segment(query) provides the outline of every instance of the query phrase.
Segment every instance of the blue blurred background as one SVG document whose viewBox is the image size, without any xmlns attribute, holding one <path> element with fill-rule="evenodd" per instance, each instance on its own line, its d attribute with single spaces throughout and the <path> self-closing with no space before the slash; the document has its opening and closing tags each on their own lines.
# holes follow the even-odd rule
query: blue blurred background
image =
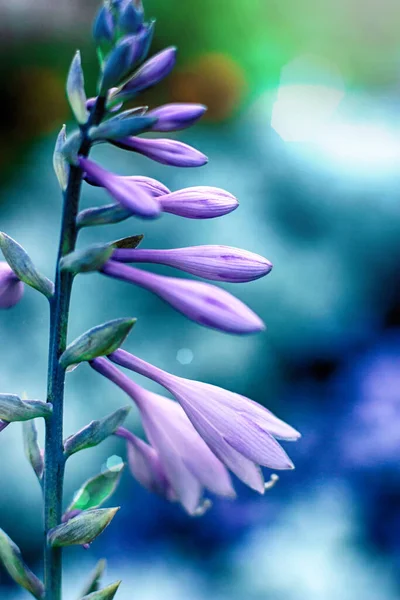
<svg viewBox="0 0 400 600">
<path fill-rule="evenodd" d="M 109 557 L 108 580 L 124 579 L 118 599 L 167 600 L 393 600 L 400 595 L 400 175 L 400 7 L 396 1 L 312 0 L 146 0 L 147 14 L 158 18 L 153 52 L 175 43 L 179 48 L 179 66 L 163 85 L 144 97 L 151 107 L 169 101 L 198 101 L 210 106 L 204 123 L 178 137 L 210 155 L 210 165 L 199 170 L 174 170 L 114 149 L 98 148 L 92 156 L 120 174 L 143 174 L 157 178 L 173 189 L 194 185 L 212 185 L 229 189 L 242 202 L 239 210 L 220 220 L 194 222 L 167 215 L 153 224 L 131 220 L 116 226 L 84 232 L 81 244 L 145 232 L 145 247 L 169 247 L 213 243 L 245 247 L 268 257 L 276 267 L 265 280 L 228 288 L 252 306 L 269 325 L 266 334 L 238 339 L 198 327 L 146 292 L 96 276 L 84 276 L 76 281 L 69 338 L 107 319 L 130 315 L 140 319 L 125 348 L 178 375 L 203 380 L 240 392 L 267 406 L 302 432 L 303 440 L 288 447 L 297 471 L 283 474 L 276 487 L 261 498 L 238 484 L 239 501 L 217 501 L 203 519 L 189 519 L 182 510 L 146 493 L 126 472 L 111 505 L 123 506 L 113 524 L 88 552 L 80 549 L 66 551 L 65 599 L 76 598 L 90 568 L 103 556 Z M 89 33 L 97 1 L 0 0 L 0 158 L 1 164 L 0 227 L 19 241 L 48 276 L 52 277 L 62 201 L 51 167 L 52 148 L 60 125 L 71 120 L 64 94 L 65 75 L 75 48 L 81 48 L 89 93 L 95 90 L 97 61 Z M 46 302 L 30 290 L 14 310 L 2 313 L 0 390 L 44 398 L 48 325 Z M 19 545 L 31 567 L 40 572 L 42 527 L 40 490 L 23 456 L 20 427 L 11 425 L 0 437 L 0 524 Z M 127 402 L 122 392 L 83 366 L 67 377 L 66 435 Z M 125 456 L 123 443 L 112 439 L 98 448 L 72 458 L 67 468 L 66 503 L 84 480 Z M 26 596 L 0 571 L 0 597 L 5 600 L 22 600 Z M 84 189 L 83 206 L 106 202 L 106 194 L 94 189 Z M 131 415 L 129 425 L 140 433 L 137 414 Z"/>
</svg>

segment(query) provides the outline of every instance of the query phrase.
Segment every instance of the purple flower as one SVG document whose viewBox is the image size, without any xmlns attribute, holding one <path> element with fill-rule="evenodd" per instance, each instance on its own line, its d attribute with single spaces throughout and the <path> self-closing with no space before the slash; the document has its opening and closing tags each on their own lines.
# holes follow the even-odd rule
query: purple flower
<svg viewBox="0 0 400 600">
<path fill-rule="evenodd" d="M 112 361 L 149 378 L 166 388 L 179 402 L 194 427 L 214 454 L 240 479 L 250 487 L 261 493 L 264 491 L 264 480 L 258 465 L 265 466 L 274 469 L 293 469 L 292 463 L 276 439 L 290 441 L 296 440 L 301 436 L 297 431 L 260 405 L 240 395 L 209 384 L 177 377 L 153 366 L 123 350 L 118 350 L 109 356 Z"/>
<path fill-rule="evenodd" d="M 203 325 L 223 331 L 236 334 L 243 334 L 254 333 L 265 329 L 263 322 L 254 312 L 239 300 L 224 290 L 206 283 L 169 277 L 147 272 L 110 260 L 104 264 L 101 270 L 106 275 L 138 285 L 153 292 L 190 319 Z"/>
<path fill-rule="evenodd" d="M 226 191 L 219 188 L 204 186 L 197 186 L 183 189 L 161 197 L 159 200 L 161 205 L 162 211 L 187 218 L 196 219 L 204 219 L 220 217 L 234 211 L 239 205 L 238 201 L 233 195 Z"/>
<path fill-rule="evenodd" d="M 177 51 L 175 47 L 169 47 L 157 54 L 147 61 L 140 67 L 129 81 L 124 85 L 116 96 L 117 99 L 133 95 L 155 85 L 170 74 L 176 63 L 176 53 Z"/>
<path fill-rule="evenodd" d="M 148 112 L 145 116 L 157 118 L 157 122 L 151 127 L 152 131 L 161 132 L 168 132 L 181 130 L 191 126 L 203 116 L 207 109 L 205 105 L 190 103 L 174 103 L 161 106 Z"/>
<path fill-rule="evenodd" d="M 6 421 L 0 420 L 0 434 L 10 423 Z"/>
<path fill-rule="evenodd" d="M 134 214 L 143 218 L 154 218 L 158 216 L 160 212 L 160 206 L 156 199 L 145 191 L 143 185 L 139 185 L 130 178 L 122 177 L 116 175 L 104 169 L 94 162 L 86 158 L 80 157 L 78 159 L 79 165 L 85 172 L 92 184 L 105 188 L 108 192 L 120 205 L 129 210 Z"/>
<path fill-rule="evenodd" d="M 0 309 L 7 309 L 16 305 L 22 297 L 24 292 L 24 286 L 23 284 L 11 268 L 5 261 L 0 262 Z"/>
<path fill-rule="evenodd" d="M 133 136 L 110 142 L 116 146 L 126 150 L 137 152 L 153 160 L 165 165 L 181 167 L 197 167 L 202 166 L 208 162 L 207 156 L 190 146 L 176 140 L 164 139 L 155 139 L 141 138 Z"/>
<path fill-rule="evenodd" d="M 200 277 L 213 280 L 236 283 L 243 282 L 248 282 L 264 276 L 272 270 L 272 264 L 262 256 L 243 250 L 226 246 L 198 246 L 194 247 L 162 250 L 140 249 L 118 249 L 113 252 L 112 259 L 119 262 L 128 263 L 152 263 L 170 266 Z"/>
<path fill-rule="evenodd" d="M 201 505 L 204 487 L 216 495 L 235 497 L 235 492 L 229 475 L 225 467 L 212 452 L 194 428 L 180 405 L 173 400 L 148 391 L 135 383 L 104 358 L 92 360 L 91 366 L 96 370 L 113 381 L 131 397 L 139 408 L 145 433 L 152 447 L 153 452 L 139 444 L 134 444 L 135 453 L 146 455 L 148 483 L 152 481 L 156 484 L 153 489 L 170 499 L 178 499 L 190 514 L 194 514 Z M 136 464 L 136 471 L 143 476 L 138 480 L 142 483 L 144 479 L 143 463 Z"/>
</svg>

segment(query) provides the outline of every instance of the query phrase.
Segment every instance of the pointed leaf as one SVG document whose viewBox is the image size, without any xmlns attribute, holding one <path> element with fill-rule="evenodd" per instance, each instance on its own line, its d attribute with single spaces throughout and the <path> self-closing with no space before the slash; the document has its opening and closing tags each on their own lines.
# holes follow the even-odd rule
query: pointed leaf
<svg viewBox="0 0 400 600">
<path fill-rule="evenodd" d="M 144 237 L 144 235 L 140 234 L 141 235 L 137 235 L 129 237 L 123 238 L 112 243 L 113 248 L 124 249 L 133 249 L 139 246 L 142 241 Z"/>
<path fill-rule="evenodd" d="M 53 165 L 55 173 L 62 191 L 66 190 L 68 184 L 69 170 L 69 165 L 61 151 L 66 141 L 66 126 L 64 125 L 61 130 L 57 138 L 57 139 L 53 156 Z"/>
<path fill-rule="evenodd" d="M 118 589 L 121 583 L 121 580 L 115 583 L 102 590 L 99 590 L 83 597 L 82 600 L 113 600 Z"/>
<path fill-rule="evenodd" d="M 110 523 L 119 509 L 120 508 L 100 509 L 86 511 L 80 514 L 66 523 L 58 526 L 48 533 L 48 538 L 49 542 L 52 547 L 58 547 L 76 545 L 90 544 L 95 538 L 99 536 Z"/>
<path fill-rule="evenodd" d="M 82 136 L 80 131 L 75 131 L 69 136 L 62 147 L 61 151 L 64 158 L 68 163 L 76 166 L 78 162 L 78 156 L 82 143 Z"/>
<path fill-rule="evenodd" d="M 4 233 L 0 232 L 0 247 L 7 262 L 21 281 L 45 295 L 47 298 L 51 298 L 54 292 L 54 284 L 48 279 L 39 273 L 36 269 L 30 258 L 24 249 L 13 239 Z"/>
<path fill-rule="evenodd" d="M 0 529 L 0 560 L 13 580 L 33 595 L 38 600 L 42 600 L 44 597 L 44 587 L 42 583 L 25 564 L 22 558 L 20 550 L 4 531 Z"/>
<path fill-rule="evenodd" d="M 100 582 L 104 574 L 107 564 L 106 560 L 101 559 L 97 564 L 94 570 L 91 574 L 87 583 L 84 589 L 81 594 L 81 597 L 83 597 L 99 590 L 100 586 Z"/>
<path fill-rule="evenodd" d="M 61 269 L 74 273 L 74 274 L 91 272 L 100 270 L 102 267 L 112 255 L 114 248 L 109 242 L 105 244 L 94 244 L 82 250 L 76 250 L 62 258 L 60 265 Z"/>
<path fill-rule="evenodd" d="M 127 406 L 116 411 L 104 419 L 92 421 L 91 423 L 75 434 L 66 439 L 64 444 L 65 454 L 67 457 L 79 451 L 97 446 L 109 437 L 114 434 L 117 429 L 123 424 L 129 412 L 131 407 Z"/>
<path fill-rule="evenodd" d="M 130 332 L 136 321 L 134 318 L 124 318 L 113 320 L 96 327 L 86 332 L 69 345 L 63 354 L 60 359 L 60 364 L 64 369 L 71 365 L 90 360 L 100 356 L 105 356 L 113 352 L 120 347 Z"/>
<path fill-rule="evenodd" d="M 23 423 L 23 437 L 25 454 L 40 482 L 43 475 L 44 465 L 43 456 L 38 441 L 38 437 L 36 425 L 34 419 Z"/>
<path fill-rule="evenodd" d="M 77 226 L 81 228 L 84 227 L 100 225 L 115 224 L 124 221 L 132 216 L 132 212 L 124 208 L 119 204 L 112 204 L 105 206 L 86 209 L 80 212 L 77 218 Z"/>
<path fill-rule="evenodd" d="M 91 128 L 89 131 L 89 136 L 92 141 L 109 140 L 117 140 L 123 138 L 140 134 L 151 129 L 151 128 L 157 121 L 157 117 L 135 116 L 122 119 L 120 118 L 112 118 L 96 127 Z"/>
<path fill-rule="evenodd" d="M 73 501 L 66 511 L 68 513 L 77 510 L 86 510 L 98 508 L 109 498 L 110 498 L 118 486 L 124 466 L 124 463 L 120 463 L 111 469 L 94 477 L 86 482 L 80 489 L 75 496 Z"/>
<path fill-rule="evenodd" d="M 0 394 L 0 419 L 10 422 L 21 421 L 28 421 L 28 420 L 41 417 L 46 418 L 52 414 L 52 404 L 34 400 L 21 400 L 18 396 L 10 394 Z"/>
<path fill-rule="evenodd" d="M 67 94 L 70 105 L 76 119 L 79 124 L 85 124 L 89 118 L 89 114 L 85 104 L 87 100 L 84 87 L 84 76 L 81 63 L 81 56 L 79 50 L 78 50 L 75 55 L 70 68 L 67 80 Z"/>
</svg>

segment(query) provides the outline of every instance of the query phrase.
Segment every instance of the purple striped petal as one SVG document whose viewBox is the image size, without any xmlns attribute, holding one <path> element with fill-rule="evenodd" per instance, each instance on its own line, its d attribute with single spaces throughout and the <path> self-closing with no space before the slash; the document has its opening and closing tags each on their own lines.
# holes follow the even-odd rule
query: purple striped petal
<svg viewBox="0 0 400 600">
<path fill-rule="evenodd" d="M 105 188 L 108 192 L 120 205 L 129 210 L 134 214 L 143 218 L 154 218 L 158 216 L 160 212 L 160 206 L 157 200 L 146 192 L 143 187 L 130 179 L 125 177 L 120 177 L 104 169 L 94 162 L 86 158 L 79 157 L 79 166 L 85 171 L 86 175 L 92 184 Z"/>
<path fill-rule="evenodd" d="M 150 263 L 167 265 L 197 276 L 212 280 L 235 283 L 252 281 L 264 276 L 272 270 L 272 264 L 262 256 L 240 249 L 224 246 L 198 246 L 194 247 L 162 250 L 140 249 L 117 249 L 113 254 L 112 259 L 119 262 L 128 263 Z"/>
<path fill-rule="evenodd" d="M 198 186 L 183 189 L 164 196 L 160 198 L 160 202 L 163 213 L 164 212 L 187 218 L 196 219 L 206 219 L 219 217 L 228 214 L 236 209 L 239 205 L 237 199 L 231 194 L 223 189 L 205 186 Z"/>
<path fill-rule="evenodd" d="M 180 405 L 173 400 L 145 390 L 131 380 L 108 361 L 103 358 L 90 362 L 93 368 L 110 379 L 125 391 L 136 403 L 140 411 L 145 432 L 157 456 L 159 467 L 157 471 L 156 465 L 150 470 L 164 475 L 174 493 L 173 497 L 177 498 L 190 514 L 196 514 L 202 504 L 203 487 L 218 495 L 230 497 L 235 496 L 230 477 L 224 465 L 219 461 L 193 427 Z M 149 456 L 148 461 L 153 458 Z"/>
<path fill-rule="evenodd" d="M 138 285 L 153 292 L 167 302 L 177 310 L 192 320 L 206 326 L 230 333 L 239 334 L 246 334 L 258 332 L 264 330 L 265 326 L 261 319 L 249 308 L 239 300 L 226 291 L 206 283 L 175 278 L 150 273 L 110 260 L 104 264 L 101 270 L 106 275 Z"/>
<path fill-rule="evenodd" d="M 153 160 L 165 165 L 181 167 L 197 167 L 202 166 L 208 162 L 208 158 L 204 154 L 192 147 L 176 140 L 164 139 L 153 139 L 133 137 L 128 137 L 123 139 L 111 142 L 115 145 L 126 150 L 137 152 Z"/>
<path fill-rule="evenodd" d="M 7 309 L 16 305 L 22 298 L 24 291 L 24 285 L 16 275 L 9 265 L 4 261 L 0 263 L 0 309 Z"/>
<path fill-rule="evenodd" d="M 157 122 L 151 127 L 152 131 L 159 132 L 169 132 L 182 130 L 191 126 L 199 120 L 203 116 L 207 109 L 205 105 L 190 103 L 171 103 L 149 111 L 146 116 L 157 118 Z"/>
<path fill-rule="evenodd" d="M 174 47 L 169 47 L 154 56 L 143 64 L 140 69 L 138 69 L 131 79 L 124 85 L 116 96 L 118 98 L 120 97 L 131 96 L 157 84 L 163 79 L 168 76 L 175 66 L 177 49 Z"/>
<path fill-rule="evenodd" d="M 150 491 L 166 498 L 171 496 L 170 486 L 162 466 L 158 455 L 155 449 L 138 438 L 124 428 L 118 428 L 116 435 L 125 439 L 127 443 L 128 464 L 133 477 L 145 488 Z"/>
<path fill-rule="evenodd" d="M 122 350 L 118 350 L 109 356 L 112 361 L 156 381 L 170 391 L 179 402 L 195 428 L 216 456 L 245 483 L 258 491 L 263 492 L 263 479 L 256 465 L 266 466 L 274 469 L 292 469 L 293 464 L 274 437 L 295 440 L 301 436 L 298 432 L 261 406 L 240 395 L 209 384 L 176 377 L 141 360 Z"/>
</svg>

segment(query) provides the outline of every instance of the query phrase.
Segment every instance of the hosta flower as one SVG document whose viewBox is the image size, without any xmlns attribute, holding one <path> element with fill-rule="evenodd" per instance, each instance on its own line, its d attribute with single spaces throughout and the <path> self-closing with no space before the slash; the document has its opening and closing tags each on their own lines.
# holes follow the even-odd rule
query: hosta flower
<svg viewBox="0 0 400 600">
<path fill-rule="evenodd" d="M 204 105 L 191 103 L 175 103 L 162 106 L 147 112 L 145 116 L 157 118 L 156 123 L 151 127 L 152 131 L 161 132 L 179 131 L 191 126 L 203 116 L 207 109 Z"/>
<path fill-rule="evenodd" d="M 111 142 L 116 146 L 126 150 L 137 152 L 153 160 L 165 165 L 181 167 L 197 167 L 205 165 L 209 160 L 204 154 L 192 147 L 176 140 L 164 139 L 157 139 L 141 138 L 133 136 Z"/>
<path fill-rule="evenodd" d="M 147 193 L 143 185 L 141 186 L 130 178 L 122 177 L 116 175 L 104 169 L 94 162 L 87 158 L 79 157 L 79 165 L 93 184 L 103 187 L 121 206 L 127 209 L 134 214 L 143 218 L 154 218 L 158 216 L 161 210 L 159 204 L 152 194 Z"/>
<path fill-rule="evenodd" d="M 241 334 L 253 333 L 265 329 L 263 322 L 255 313 L 242 302 L 224 290 L 206 283 L 169 277 L 140 270 L 109 259 L 103 266 L 101 270 L 105 275 L 135 284 L 151 291 L 156 294 L 180 312 L 189 318 L 203 325 L 230 333 Z"/>
<path fill-rule="evenodd" d="M 22 297 L 24 292 L 24 286 L 23 284 L 11 268 L 6 262 L 0 262 L 0 309 L 7 309 L 16 305 Z"/>
<path fill-rule="evenodd" d="M 293 464 L 277 440 L 295 441 L 301 436 L 298 432 L 265 408 L 245 397 L 210 384 L 189 380 L 172 375 L 120 349 L 108 356 L 115 363 L 147 377 L 158 383 L 168 390 L 180 404 L 194 427 L 215 455 L 240 479 L 250 487 L 263 494 L 264 489 L 264 481 L 259 465 L 275 469 L 293 469 Z"/>
<path fill-rule="evenodd" d="M 226 191 L 219 188 L 204 186 L 198 186 L 183 189 L 160 197 L 159 201 L 163 212 L 192 219 L 206 219 L 219 217 L 228 214 L 236 209 L 239 205 L 238 201 L 233 195 Z"/>
<path fill-rule="evenodd" d="M 272 265 L 268 260 L 256 254 L 243 250 L 226 246 L 210 246 L 193 247 L 162 250 L 142 249 L 118 249 L 114 251 L 112 258 L 116 261 L 126 263 L 152 263 L 170 266 L 200 277 L 213 280 L 236 283 L 247 282 L 263 277 L 271 271 Z"/>
<path fill-rule="evenodd" d="M 134 401 L 139 408 L 145 433 L 157 456 L 156 462 L 149 456 L 154 454 L 136 446 L 136 452 L 145 453 L 155 469 L 154 480 L 168 482 L 168 486 L 156 486 L 167 498 L 179 500 L 189 513 L 193 514 L 201 507 L 204 487 L 216 495 L 235 497 L 230 477 L 226 469 L 196 431 L 179 404 L 173 400 L 145 390 L 123 374 L 105 358 L 94 359 L 91 364 L 94 369 L 110 379 L 125 391 Z M 157 462 L 160 468 L 156 467 Z"/>
<path fill-rule="evenodd" d="M 120 89 L 116 95 L 117 98 L 123 98 L 127 96 L 131 96 L 155 85 L 167 76 L 171 72 L 175 65 L 176 61 L 176 53 L 177 51 L 175 47 L 169 47 L 157 54 L 147 61 L 138 69 L 127 83 Z"/>
</svg>

